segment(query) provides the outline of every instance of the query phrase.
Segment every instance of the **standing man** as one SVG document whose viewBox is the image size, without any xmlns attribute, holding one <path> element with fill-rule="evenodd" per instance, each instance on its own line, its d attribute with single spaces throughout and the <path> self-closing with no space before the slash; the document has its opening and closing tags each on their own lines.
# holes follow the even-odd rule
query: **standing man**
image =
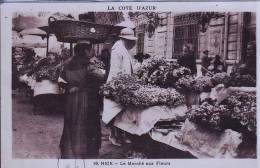
<svg viewBox="0 0 260 168">
<path fill-rule="evenodd" d="M 133 73 L 133 69 L 131 57 L 129 53 L 129 49 L 130 50 L 135 46 L 137 38 L 135 37 L 134 32 L 132 29 L 128 28 L 123 28 L 125 29 L 122 29 L 119 36 L 119 40 L 114 44 L 111 50 L 110 69 L 107 79 L 107 82 L 111 81 L 113 77 L 116 77 L 119 73 L 132 75 L 131 74 Z M 111 128 L 111 133 L 109 137 L 109 140 L 115 145 L 121 146 L 119 145 L 121 145 L 117 135 L 121 135 L 118 133 L 118 129 L 114 128 L 113 125 L 113 120 L 116 115 L 121 112 L 122 112 L 123 108 L 121 105 L 111 100 L 105 98 L 104 101 L 104 108 L 102 118 L 102 119 L 106 125 L 107 123 Z"/>
<path fill-rule="evenodd" d="M 134 32 L 132 29 L 128 28 L 125 28 L 121 30 L 119 37 L 120 38 L 113 46 L 111 52 L 110 71 L 108 77 L 107 82 L 111 80 L 114 77 L 118 75 L 118 73 L 128 74 L 132 74 L 133 73 L 131 56 L 130 57 L 129 50 L 130 50 L 135 46 L 137 38 L 134 36 Z"/>
</svg>

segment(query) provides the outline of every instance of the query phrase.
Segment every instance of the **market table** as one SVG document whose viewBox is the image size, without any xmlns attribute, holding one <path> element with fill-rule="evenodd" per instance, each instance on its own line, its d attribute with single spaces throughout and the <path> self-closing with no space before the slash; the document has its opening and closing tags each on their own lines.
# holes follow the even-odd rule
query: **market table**
<svg viewBox="0 0 260 168">
<path fill-rule="evenodd" d="M 139 135 L 139 136 L 148 133 L 154 126 L 158 121 L 173 120 L 184 118 L 186 113 L 188 109 L 187 109 L 186 105 L 181 105 L 176 107 L 158 106 L 154 106 L 146 108 L 133 108 L 135 107 L 125 109 L 123 112 L 117 115 L 114 122 L 114 126 L 118 127 L 119 128 L 132 134 Z"/>
<path fill-rule="evenodd" d="M 236 150 L 238 146 L 241 142 L 241 134 L 237 132 L 230 130 L 226 130 L 220 134 L 215 133 L 199 127 L 193 123 L 186 120 L 181 129 L 163 129 L 163 131 L 153 127 L 158 121 L 173 120 L 177 120 L 184 117 L 187 110 L 186 106 L 179 106 L 175 108 L 171 108 L 164 106 L 155 106 L 144 109 L 140 109 L 130 108 L 119 114 L 115 119 L 114 126 L 115 126 L 129 133 L 141 136 L 141 135 L 148 134 L 154 140 L 163 143 L 180 150 L 191 153 L 194 156 L 198 158 L 233 158 L 237 156 Z"/>
<path fill-rule="evenodd" d="M 202 128 L 195 124 L 187 120 L 186 120 L 182 129 L 178 129 L 172 130 L 165 136 L 160 130 L 156 129 L 151 130 L 149 134 L 153 140 L 166 144 L 177 149 L 191 153 L 194 156 L 198 158 L 235 158 L 237 155 L 237 151 L 238 145 L 242 142 L 241 138 L 241 134 L 230 129 L 228 129 L 221 133 L 212 132 L 204 128 Z"/>
<path fill-rule="evenodd" d="M 237 132 L 230 129 L 227 129 L 222 132 L 218 133 L 199 126 L 191 122 L 187 119 L 183 124 L 182 128 L 176 129 L 159 129 L 154 127 L 158 121 L 177 120 L 185 118 L 185 113 L 189 110 L 185 105 L 181 105 L 176 107 L 160 106 L 155 106 L 144 108 L 139 108 L 131 107 L 124 109 L 118 110 L 118 113 L 115 118 L 113 125 L 129 133 L 141 136 L 142 135 L 147 134 L 154 140 L 180 150 L 191 153 L 194 156 L 198 158 L 234 158 L 239 157 L 240 153 L 249 153 L 248 158 L 254 158 L 256 152 L 252 146 L 251 149 L 243 148 L 238 151 L 239 146 L 242 142 L 242 134 Z M 205 98 L 209 97 L 216 98 L 218 102 L 220 102 L 227 97 L 236 91 L 255 92 L 255 88 L 240 87 L 240 88 L 235 87 L 225 88 L 221 85 L 220 85 L 215 88 L 214 87 L 210 93 L 206 93 L 200 94 L 201 98 Z"/>
</svg>

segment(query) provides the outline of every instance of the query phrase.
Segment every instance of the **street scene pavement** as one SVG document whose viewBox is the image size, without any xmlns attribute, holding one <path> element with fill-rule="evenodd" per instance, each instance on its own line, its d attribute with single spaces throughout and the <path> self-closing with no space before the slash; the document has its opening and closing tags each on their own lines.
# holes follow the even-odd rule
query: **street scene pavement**
<svg viewBox="0 0 260 168">
<path fill-rule="evenodd" d="M 51 159 L 60 157 L 59 144 L 62 132 L 63 126 L 63 114 L 51 114 L 49 113 L 38 115 L 33 114 L 33 107 L 32 102 L 30 98 L 26 97 L 24 93 L 19 93 L 14 90 L 13 96 L 13 100 L 12 104 L 13 114 L 12 113 L 13 121 L 12 125 L 13 135 L 13 158 Z M 113 159 L 124 158 L 128 150 L 128 146 L 122 146 L 120 147 L 112 145 L 110 141 L 108 140 L 109 132 L 108 128 L 102 122 L 102 143 L 99 157 L 104 159 L 108 158 Z"/>
</svg>

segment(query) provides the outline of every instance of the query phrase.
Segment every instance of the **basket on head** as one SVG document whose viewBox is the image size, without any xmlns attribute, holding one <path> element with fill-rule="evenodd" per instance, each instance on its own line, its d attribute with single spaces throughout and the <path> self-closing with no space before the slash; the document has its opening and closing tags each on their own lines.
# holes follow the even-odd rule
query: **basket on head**
<svg viewBox="0 0 260 168">
<path fill-rule="evenodd" d="M 49 17 L 49 25 L 52 31 L 56 36 L 58 41 L 62 42 L 75 43 L 80 40 L 87 40 L 92 42 L 93 43 L 100 43 L 105 41 L 109 35 L 110 31 L 112 30 L 113 26 L 109 25 L 103 25 L 85 21 L 69 20 L 57 20 L 53 17 Z"/>
</svg>

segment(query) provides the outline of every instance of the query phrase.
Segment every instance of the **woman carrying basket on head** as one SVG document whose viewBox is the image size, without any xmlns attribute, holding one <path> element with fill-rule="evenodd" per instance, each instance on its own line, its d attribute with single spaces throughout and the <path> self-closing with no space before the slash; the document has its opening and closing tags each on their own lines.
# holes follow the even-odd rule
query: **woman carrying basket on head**
<svg viewBox="0 0 260 168">
<path fill-rule="evenodd" d="M 83 43 L 78 43 L 74 49 L 75 55 L 69 63 L 65 66 L 61 76 L 63 82 L 62 84 L 66 89 L 66 109 L 64 117 L 64 125 L 63 132 L 60 145 L 61 153 L 61 157 L 66 159 L 70 158 L 79 159 L 90 158 L 94 158 L 98 157 L 100 145 L 101 145 L 101 130 L 100 126 L 99 103 L 99 98 L 98 93 L 100 84 L 104 78 L 104 73 L 100 70 L 94 66 L 89 63 L 90 58 L 94 56 L 91 44 Z"/>
</svg>

